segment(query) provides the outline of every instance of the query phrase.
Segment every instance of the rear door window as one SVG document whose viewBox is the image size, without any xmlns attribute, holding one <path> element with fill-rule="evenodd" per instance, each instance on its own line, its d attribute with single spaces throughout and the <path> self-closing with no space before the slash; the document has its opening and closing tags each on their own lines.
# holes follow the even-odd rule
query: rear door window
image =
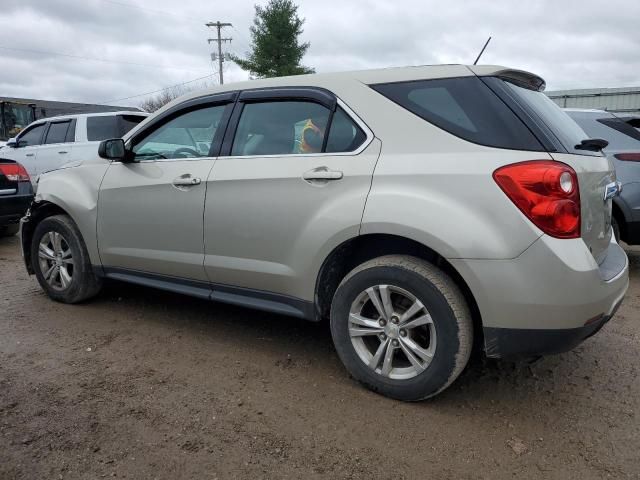
<svg viewBox="0 0 640 480">
<path fill-rule="evenodd" d="M 365 141 L 367 137 L 365 133 L 347 114 L 341 107 L 337 107 L 332 119 L 326 145 L 325 151 L 329 153 L 344 152 L 351 152 L 358 149 Z"/>
<path fill-rule="evenodd" d="M 55 122 L 50 124 L 45 140 L 45 144 L 50 144 L 65 143 L 67 137 L 67 133 L 71 122 L 69 120 L 64 122 Z"/>
<path fill-rule="evenodd" d="M 308 101 L 274 101 L 270 102 L 250 103 L 244 105 L 234 140 L 231 155 L 236 156 L 244 156 L 253 155 L 257 156 L 318 153 L 322 151 L 325 132 L 331 111 L 322 105 Z"/>
<path fill-rule="evenodd" d="M 372 85 L 372 88 L 399 105 L 425 120 L 450 133 L 470 142 L 493 147 L 521 150 L 543 151 L 543 147 L 533 134 L 503 101 L 477 77 L 454 78 L 414 81 Z"/>
</svg>

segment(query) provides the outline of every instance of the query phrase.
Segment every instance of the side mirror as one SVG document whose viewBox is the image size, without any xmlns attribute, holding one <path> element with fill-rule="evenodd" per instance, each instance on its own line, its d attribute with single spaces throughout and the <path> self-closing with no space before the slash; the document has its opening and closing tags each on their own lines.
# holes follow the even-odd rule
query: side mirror
<svg viewBox="0 0 640 480">
<path fill-rule="evenodd" d="M 16 148 L 18 147 L 18 143 L 15 137 L 14 137 L 12 138 L 11 138 L 7 141 L 6 146 L 12 148 Z"/>
<path fill-rule="evenodd" d="M 124 140 L 120 138 L 115 139 L 109 139 L 101 142 L 98 149 L 98 155 L 102 158 L 110 160 L 125 162 L 131 162 L 131 153 L 126 151 Z"/>
</svg>

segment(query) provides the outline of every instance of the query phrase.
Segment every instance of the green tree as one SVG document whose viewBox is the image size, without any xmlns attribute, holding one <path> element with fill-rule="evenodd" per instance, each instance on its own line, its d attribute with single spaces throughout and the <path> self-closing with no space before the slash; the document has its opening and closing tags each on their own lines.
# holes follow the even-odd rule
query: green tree
<svg viewBox="0 0 640 480">
<path fill-rule="evenodd" d="M 249 71 L 252 76 L 262 78 L 313 73 L 314 69 L 301 65 L 302 58 L 310 46 L 309 42 L 300 44 L 297 37 L 304 32 L 302 28 L 305 20 L 300 18 L 297 13 L 298 7 L 292 0 L 270 0 L 266 7 L 255 5 L 255 16 L 253 25 L 250 29 L 252 38 L 251 47 L 252 51 L 248 53 L 248 58 L 244 59 L 236 57 L 231 58 L 242 68 Z"/>
</svg>

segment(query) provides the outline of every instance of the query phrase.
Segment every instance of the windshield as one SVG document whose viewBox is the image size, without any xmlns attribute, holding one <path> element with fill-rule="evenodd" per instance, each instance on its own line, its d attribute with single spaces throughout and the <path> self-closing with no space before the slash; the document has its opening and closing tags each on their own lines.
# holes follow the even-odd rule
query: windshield
<svg viewBox="0 0 640 480">
<path fill-rule="evenodd" d="M 0 120 L 0 139 L 5 141 L 16 136 L 27 126 L 34 121 L 32 108 L 28 105 L 16 104 L 8 102 L 4 104 L 4 116 Z"/>
<path fill-rule="evenodd" d="M 600 153 L 586 150 L 576 149 L 575 146 L 580 144 L 581 141 L 591 137 L 568 115 L 556 104 L 542 92 L 524 88 L 507 81 L 505 83 L 515 94 L 520 101 L 532 111 L 545 125 L 551 129 L 553 133 L 562 144 L 568 152 L 581 155 L 595 155 L 599 157 Z"/>
</svg>

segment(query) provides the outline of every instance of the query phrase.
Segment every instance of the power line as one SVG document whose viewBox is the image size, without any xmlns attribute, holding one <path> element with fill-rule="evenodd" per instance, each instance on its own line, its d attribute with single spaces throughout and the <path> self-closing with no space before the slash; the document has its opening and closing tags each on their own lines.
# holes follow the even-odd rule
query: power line
<svg viewBox="0 0 640 480">
<path fill-rule="evenodd" d="M 145 7 L 140 6 L 133 4 L 125 2 L 113 0 L 101 0 L 103 1 L 112 4 L 140 10 L 168 16 L 175 18 L 182 18 L 191 21 L 201 23 L 201 19 L 194 17 L 178 14 L 156 9 Z"/>
<path fill-rule="evenodd" d="M 193 72 L 198 70 L 181 67 L 152 64 L 145 64 L 133 62 L 122 61 L 105 59 L 101 58 L 81 56 L 79 55 L 48 51 L 1 46 L 0 47 L 1 50 L 15 51 L 45 55 L 51 55 L 84 60 L 127 65 L 151 68 L 174 69 Z"/>
<path fill-rule="evenodd" d="M 131 99 L 143 96 L 150 95 L 161 92 L 165 90 L 182 86 L 199 81 L 204 80 L 213 76 L 213 74 L 208 74 L 208 75 L 194 79 L 190 80 L 177 84 L 163 87 L 157 90 L 151 91 L 130 96 L 116 99 L 97 102 L 97 104 L 107 104 Z"/>
</svg>

